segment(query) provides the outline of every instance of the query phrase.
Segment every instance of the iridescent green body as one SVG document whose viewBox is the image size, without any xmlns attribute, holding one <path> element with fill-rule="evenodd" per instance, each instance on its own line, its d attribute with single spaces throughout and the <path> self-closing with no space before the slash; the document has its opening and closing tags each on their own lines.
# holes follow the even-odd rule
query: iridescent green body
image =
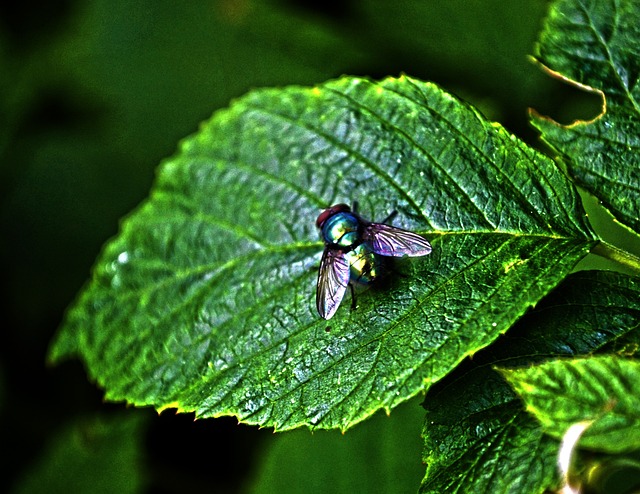
<svg viewBox="0 0 640 494">
<path fill-rule="evenodd" d="M 374 280 L 379 274 L 380 268 L 380 264 L 379 260 L 370 248 L 366 244 L 362 243 L 352 250 L 345 254 L 346 257 L 350 265 L 350 274 L 352 279 L 357 282 L 367 284 Z"/>
<path fill-rule="evenodd" d="M 351 212 L 339 212 L 328 218 L 322 225 L 322 235 L 325 242 L 332 248 L 341 250 L 349 264 L 351 277 L 354 281 L 365 284 L 374 280 L 379 273 L 379 262 L 369 245 L 362 242 L 362 231 L 363 225 L 361 219 Z"/>
<path fill-rule="evenodd" d="M 337 212 L 323 222 L 321 230 L 324 241 L 333 248 L 349 250 L 355 248 L 361 241 L 360 235 L 361 223 L 356 215 L 350 212 Z"/>
</svg>

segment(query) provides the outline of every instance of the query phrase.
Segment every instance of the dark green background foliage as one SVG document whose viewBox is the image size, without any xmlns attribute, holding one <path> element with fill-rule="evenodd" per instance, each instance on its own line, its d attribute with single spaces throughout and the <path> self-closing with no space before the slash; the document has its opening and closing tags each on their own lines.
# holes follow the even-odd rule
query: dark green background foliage
<svg viewBox="0 0 640 494">
<path fill-rule="evenodd" d="M 124 492 L 332 492 L 416 492 L 428 466 L 423 492 L 512 490 L 531 493 L 554 484 L 558 432 L 538 425 L 559 420 L 530 396 L 525 401 L 538 419 L 527 413 L 513 389 L 554 384 L 550 376 L 578 371 L 535 366 L 529 374 L 519 372 L 522 365 L 595 353 L 636 354 L 638 341 L 637 277 L 591 270 L 566 276 L 599 237 L 638 255 L 638 203 L 631 198 L 638 179 L 638 45 L 625 42 L 637 35 L 638 2 L 561 2 L 542 29 L 549 6 L 545 1 L 345 1 L 334 7 L 293 0 L 214 0 L 197 2 L 80 0 L 0 8 L 0 202 L 4 340 L 0 347 L 0 443 L 4 452 L 0 492 Z M 377 220 L 397 207 L 397 223 L 426 235 L 435 248 L 422 262 L 397 264 L 403 275 L 383 291 L 362 295 L 354 314 L 344 305 L 328 326 L 313 313 L 315 267 L 322 247 L 313 224 L 319 209 L 333 201 L 359 199 L 365 215 Z M 578 82 L 604 91 L 611 113 L 596 124 L 559 128 L 544 118 L 533 119 L 547 146 L 529 124 L 528 107 L 565 124 L 598 115 L 602 98 L 550 77 L 527 59 L 528 54 Z M 296 431 L 279 435 L 223 417 L 194 421 L 192 413 L 154 412 L 101 401 L 106 398 L 181 409 L 206 417 L 231 414 L 246 421 L 286 430 L 304 424 L 349 431 Z M 585 200 L 591 226 L 587 225 L 577 194 L 552 161 L 532 148 L 557 158 L 569 176 L 594 193 L 624 228 L 590 197 Z M 607 454 L 607 432 L 617 427 L 632 431 L 635 418 L 631 411 L 619 422 L 605 416 L 590 447 Z M 45 366 L 49 346 L 70 305 L 74 305 L 49 357 L 80 353 L 84 359 Z M 621 367 L 603 358 L 579 371 L 598 377 Z M 620 379 L 591 401 L 595 409 L 627 384 Z M 613 267 L 589 255 L 577 268 Z M 562 417 L 577 421 L 568 391 Z M 291 367 L 277 365 L 283 344 L 291 354 Z M 322 150 L 308 147 L 310 134 L 325 136 Z M 329 364 L 332 351 L 345 353 L 344 367 Z M 572 71 L 581 59 L 594 62 L 588 70 Z M 639 444 L 632 432 L 624 435 L 629 450 Z M 580 43 L 580 26 L 589 28 L 590 42 Z M 296 164 L 296 176 L 273 163 Z M 162 290 L 143 290 L 151 276 Z M 625 78 L 616 79 L 616 64 L 625 68 Z M 601 20 L 583 23 L 588 11 Z M 344 125 L 354 132 L 336 139 Z M 446 376 L 421 398 L 426 386 Z M 242 269 L 210 271 L 220 265 Z M 405 325 L 392 323 L 402 313 Z"/>
</svg>

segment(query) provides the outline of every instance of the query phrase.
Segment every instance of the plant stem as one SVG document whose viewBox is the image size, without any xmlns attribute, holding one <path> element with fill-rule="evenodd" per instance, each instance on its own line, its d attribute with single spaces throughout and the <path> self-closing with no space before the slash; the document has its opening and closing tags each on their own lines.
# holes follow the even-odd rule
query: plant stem
<svg viewBox="0 0 640 494">
<path fill-rule="evenodd" d="M 600 241 L 592 250 L 591 253 L 621 264 L 631 269 L 636 272 L 640 273 L 640 258 L 626 251 L 604 241 Z"/>
</svg>

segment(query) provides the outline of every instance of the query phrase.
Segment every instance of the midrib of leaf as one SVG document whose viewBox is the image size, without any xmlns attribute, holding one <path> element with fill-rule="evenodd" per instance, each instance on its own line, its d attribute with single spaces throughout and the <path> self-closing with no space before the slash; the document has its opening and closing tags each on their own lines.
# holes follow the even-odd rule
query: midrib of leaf
<svg viewBox="0 0 640 494">
<path fill-rule="evenodd" d="M 460 230 L 450 231 L 436 230 L 416 231 L 416 233 L 427 236 L 430 242 L 434 235 L 439 237 L 456 236 L 465 235 L 469 236 L 478 235 L 503 235 L 518 238 L 541 238 L 555 240 L 576 240 L 576 238 L 571 236 L 557 235 L 549 233 L 532 233 L 510 230 Z"/>
</svg>

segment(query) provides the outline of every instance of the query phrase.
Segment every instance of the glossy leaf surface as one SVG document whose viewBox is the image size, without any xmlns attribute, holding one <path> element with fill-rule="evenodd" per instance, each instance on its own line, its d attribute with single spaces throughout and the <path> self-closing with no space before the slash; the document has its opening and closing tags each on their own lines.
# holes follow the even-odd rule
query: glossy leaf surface
<svg viewBox="0 0 640 494">
<path fill-rule="evenodd" d="M 73 306 L 51 352 L 52 360 L 79 354 L 110 400 L 197 412 L 200 417 L 234 414 L 243 421 L 287 430 L 301 425 L 345 429 L 381 408 L 388 409 L 418 393 L 448 373 L 459 361 L 490 343 L 563 278 L 594 244 L 575 191 L 555 164 L 438 87 L 406 77 L 377 82 L 347 77 L 311 88 L 292 87 L 254 91 L 213 116 L 198 133 L 183 141 L 177 154 L 162 165 L 151 197 L 124 221 L 119 235 L 107 244 L 96 265 L 92 279 Z M 323 246 L 313 223 L 320 210 L 329 205 L 358 199 L 363 218 L 381 221 L 394 208 L 399 212 L 393 224 L 423 234 L 434 247 L 426 258 L 397 260 L 385 284 L 360 292 L 355 312 L 345 302 L 328 324 L 317 316 L 314 299 L 317 270 Z"/>
<path fill-rule="evenodd" d="M 570 126 L 561 126 L 550 120 L 534 115 L 533 123 L 542 133 L 542 138 L 566 157 L 569 171 L 576 181 L 598 197 L 619 221 L 636 232 L 640 232 L 640 59 L 638 52 L 640 41 L 640 5 L 637 1 L 591 0 L 563 0 L 554 3 L 537 46 L 537 58 L 552 71 L 553 75 L 577 83 L 586 89 L 600 93 L 603 98 L 603 113 L 592 121 L 578 122 Z"/>
</svg>

